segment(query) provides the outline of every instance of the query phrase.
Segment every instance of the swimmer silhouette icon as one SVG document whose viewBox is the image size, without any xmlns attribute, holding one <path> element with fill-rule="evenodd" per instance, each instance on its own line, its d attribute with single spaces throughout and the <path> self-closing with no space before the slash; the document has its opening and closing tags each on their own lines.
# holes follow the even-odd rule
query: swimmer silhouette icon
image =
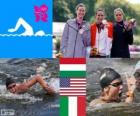
<svg viewBox="0 0 140 116">
<path fill-rule="evenodd" d="M 32 35 L 39 36 L 44 36 L 45 34 L 46 33 L 42 30 L 39 31 L 34 34 L 32 26 L 25 21 L 22 17 L 20 17 L 17 22 L 15 28 L 13 28 L 7 29 L 9 30 L 7 31 L 12 33 L 18 31 L 18 28 L 19 30 L 20 26 L 24 26 L 22 27 L 26 30 L 24 32 L 19 35 L 26 36 L 34 36 Z"/>
</svg>

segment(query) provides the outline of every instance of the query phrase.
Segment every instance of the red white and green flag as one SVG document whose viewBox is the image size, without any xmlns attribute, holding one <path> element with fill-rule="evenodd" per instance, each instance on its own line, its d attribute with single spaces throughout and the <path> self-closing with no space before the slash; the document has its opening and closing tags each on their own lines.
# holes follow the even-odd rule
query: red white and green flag
<svg viewBox="0 0 140 116">
<path fill-rule="evenodd" d="M 61 58 L 60 61 L 60 75 L 61 79 L 63 77 L 86 77 L 86 59 L 84 58 Z"/>
<path fill-rule="evenodd" d="M 60 99 L 60 116 L 86 116 L 86 97 L 84 96 L 61 96 Z"/>
</svg>

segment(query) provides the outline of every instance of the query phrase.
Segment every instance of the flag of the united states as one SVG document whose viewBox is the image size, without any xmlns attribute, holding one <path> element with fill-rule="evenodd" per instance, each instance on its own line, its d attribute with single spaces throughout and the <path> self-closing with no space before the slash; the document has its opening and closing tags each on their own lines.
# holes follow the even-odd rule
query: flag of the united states
<svg viewBox="0 0 140 116">
<path fill-rule="evenodd" d="M 86 78 L 60 78 L 60 95 L 63 96 L 82 96 L 86 95 Z"/>
</svg>

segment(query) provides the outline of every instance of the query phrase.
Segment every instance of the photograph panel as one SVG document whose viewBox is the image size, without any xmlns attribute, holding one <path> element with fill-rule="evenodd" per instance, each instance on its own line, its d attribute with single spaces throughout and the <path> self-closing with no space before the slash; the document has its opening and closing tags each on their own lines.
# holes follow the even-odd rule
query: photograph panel
<svg viewBox="0 0 140 116">
<path fill-rule="evenodd" d="M 105 116 L 112 116 L 129 115 L 131 114 L 132 116 L 139 115 L 140 111 L 138 110 L 140 106 L 140 78 L 139 74 L 140 64 L 140 59 L 87 59 L 87 110 L 87 116 L 91 116 L 93 115 L 100 116 L 104 115 Z"/>
<path fill-rule="evenodd" d="M 84 0 L 70 0 L 72 1 L 64 0 L 62 1 L 54 0 L 53 5 L 53 42 L 53 57 L 65 57 L 76 58 L 76 57 L 93 58 L 139 58 L 140 49 L 139 48 L 140 43 L 139 41 L 140 35 L 139 26 L 140 22 L 139 21 L 140 17 L 139 10 L 139 2 L 127 0 L 119 0 L 115 1 L 111 0 L 99 0 L 101 1 L 95 0 L 90 1 Z M 65 7 L 61 7 L 61 5 L 64 6 Z"/>
<path fill-rule="evenodd" d="M 6 115 L 6 116 L 14 114 L 14 116 L 27 116 L 31 115 L 38 116 L 47 116 L 45 115 L 57 116 L 59 113 L 59 61 L 56 59 L 25 59 L 27 58 L 22 59 L 18 59 L 14 58 L 16 59 L 0 59 L 0 109 L 1 113 L 0 115 Z M 12 114 L 7 114 L 9 112 Z"/>
</svg>

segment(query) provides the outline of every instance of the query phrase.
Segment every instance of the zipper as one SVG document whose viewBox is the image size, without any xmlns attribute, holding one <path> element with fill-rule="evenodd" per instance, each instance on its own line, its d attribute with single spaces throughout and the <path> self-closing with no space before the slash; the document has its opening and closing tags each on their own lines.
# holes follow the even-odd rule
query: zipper
<svg viewBox="0 0 140 116">
<path fill-rule="evenodd" d="M 76 34 L 76 37 L 74 47 L 73 59 L 75 55 L 75 50 L 76 46 L 77 38 L 79 30 L 79 28 Z"/>
</svg>

